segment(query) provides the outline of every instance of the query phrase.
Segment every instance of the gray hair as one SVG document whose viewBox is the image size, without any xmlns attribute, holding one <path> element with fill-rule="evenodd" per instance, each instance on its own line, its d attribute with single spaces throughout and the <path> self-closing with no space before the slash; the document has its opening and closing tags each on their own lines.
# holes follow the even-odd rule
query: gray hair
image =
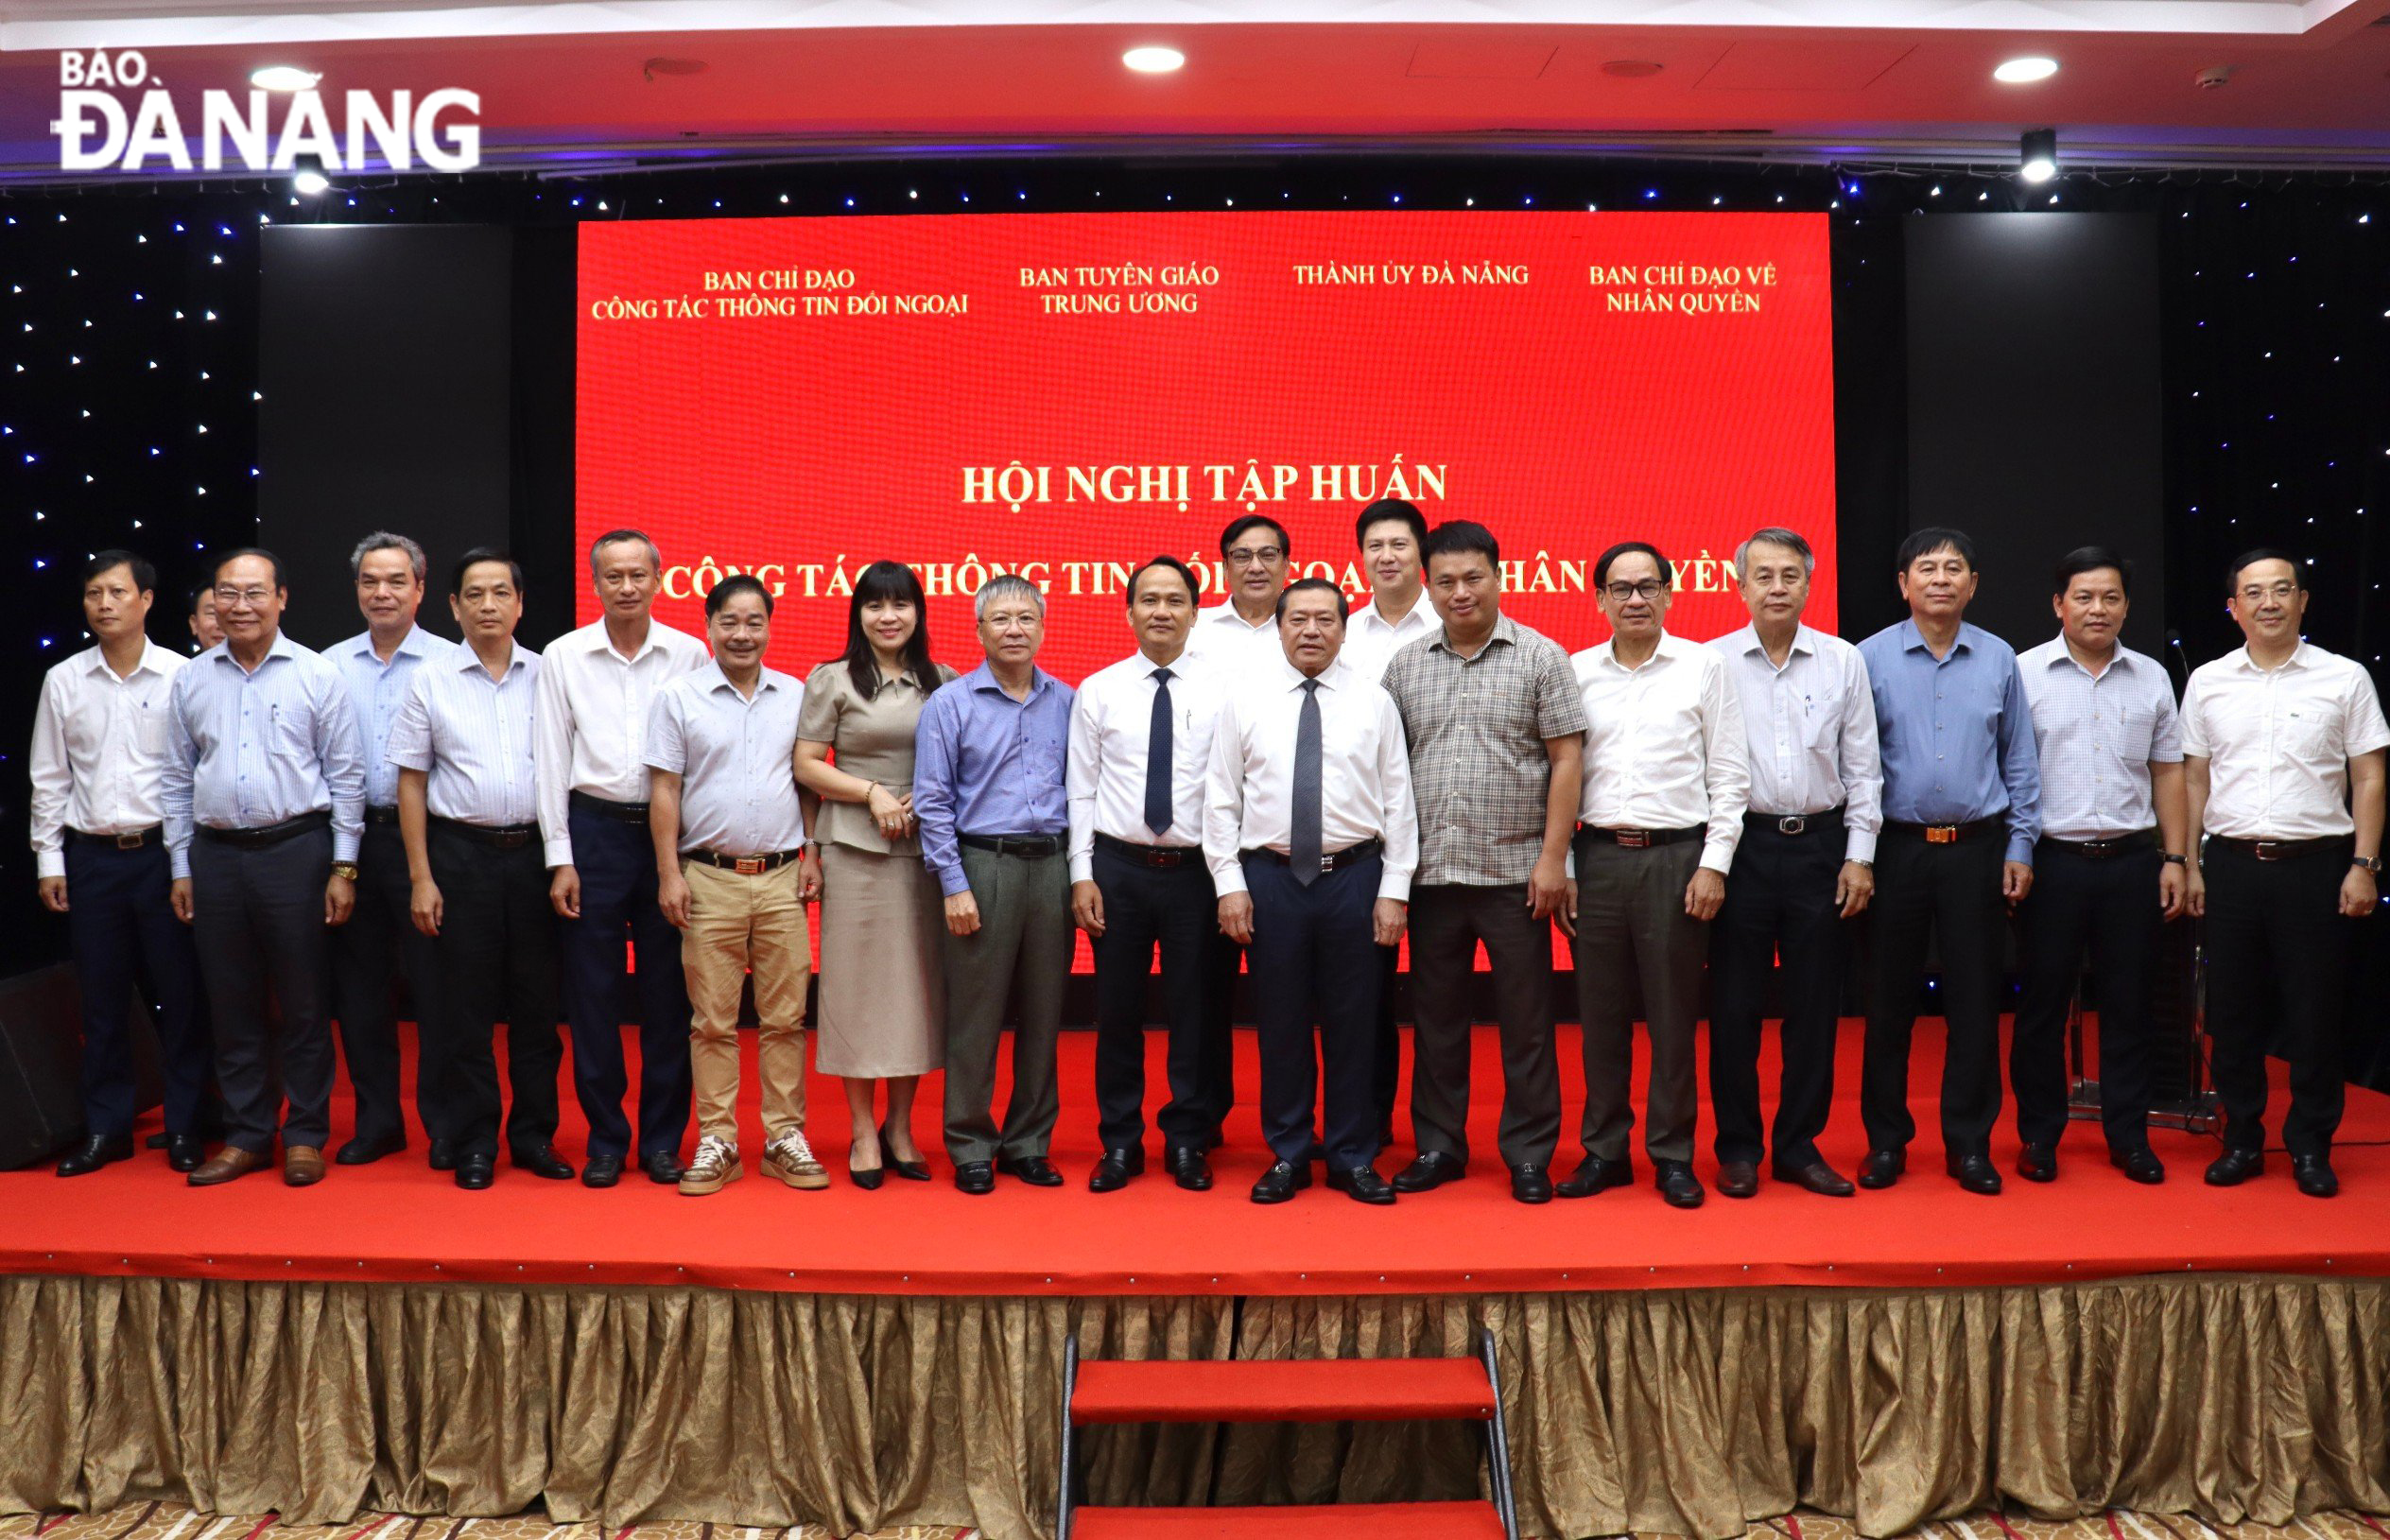
<svg viewBox="0 0 2390 1540">
<path fill-rule="evenodd" d="M 999 600 L 1026 597 L 1036 603 L 1041 619 L 1046 609 L 1044 597 L 1034 583 L 1017 575 L 1006 574 L 992 578 L 979 589 L 974 601 L 975 622 L 982 620 L 991 605 Z"/>
<path fill-rule="evenodd" d="M 426 580 L 427 562 L 424 548 L 410 537 L 385 530 L 377 530 L 364 538 L 353 550 L 351 558 L 352 580 L 356 580 L 361 575 L 362 562 L 369 554 L 383 550 L 399 550 L 408 558 L 416 580 L 420 586 Z"/>
<path fill-rule="evenodd" d="M 589 558 L 592 579 L 594 582 L 599 578 L 599 553 L 608 545 L 636 542 L 646 545 L 651 562 L 660 578 L 663 566 L 660 549 L 652 539 L 643 530 L 626 528 L 610 530 L 597 538 L 591 545 Z"/>
<path fill-rule="evenodd" d="M 1755 531 L 1737 546 L 1735 557 L 1735 566 L 1738 577 L 1745 570 L 1748 550 L 1753 544 L 1774 545 L 1795 552 L 1803 561 L 1805 576 L 1813 576 L 1816 563 L 1814 553 L 1809 542 L 1795 530 L 1778 527 L 1769 527 Z"/>
</svg>

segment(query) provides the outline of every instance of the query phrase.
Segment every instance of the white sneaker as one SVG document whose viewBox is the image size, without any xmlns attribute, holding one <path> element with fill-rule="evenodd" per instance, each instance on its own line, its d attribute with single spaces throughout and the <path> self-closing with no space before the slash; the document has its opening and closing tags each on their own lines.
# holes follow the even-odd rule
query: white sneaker
<svg viewBox="0 0 2390 1540">
<path fill-rule="evenodd" d="M 802 1131 L 792 1127 L 785 1130 L 769 1143 L 762 1158 L 762 1169 L 791 1187 L 799 1189 L 821 1189 L 829 1186 L 827 1172 L 816 1157 Z"/>
<path fill-rule="evenodd" d="M 709 1134 L 700 1139 L 692 1163 L 685 1168 L 677 1188 L 682 1195 L 705 1195 L 717 1192 L 744 1174 L 736 1144 Z"/>
</svg>

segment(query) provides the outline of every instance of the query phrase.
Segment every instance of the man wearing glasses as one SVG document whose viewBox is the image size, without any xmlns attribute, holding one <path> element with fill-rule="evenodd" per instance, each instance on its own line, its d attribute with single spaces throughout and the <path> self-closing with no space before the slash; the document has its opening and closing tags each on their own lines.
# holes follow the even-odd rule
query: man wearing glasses
<svg viewBox="0 0 2390 1540">
<path fill-rule="evenodd" d="M 1200 612 L 1189 633 L 1185 655 L 1190 666 L 1201 665 L 1223 680 L 1268 674 L 1283 662 L 1276 619 L 1277 598 L 1288 583 L 1290 570 L 1290 545 L 1286 530 L 1268 515 L 1246 514 L 1228 524 L 1219 542 L 1226 572 L 1228 601 Z"/>
</svg>

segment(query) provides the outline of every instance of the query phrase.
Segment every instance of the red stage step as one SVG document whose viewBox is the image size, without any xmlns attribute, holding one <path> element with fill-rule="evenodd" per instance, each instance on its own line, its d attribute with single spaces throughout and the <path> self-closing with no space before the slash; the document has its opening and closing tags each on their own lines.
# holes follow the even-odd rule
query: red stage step
<svg viewBox="0 0 2390 1540">
<path fill-rule="evenodd" d="M 1427 1419 L 1485 1420 L 1495 1414 L 1496 1395 L 1483 1363 L 1474 1358 L 1384 1358 L 1324 1360 L 1081 1360 L 1069 1409 L 1075 1424 L 1315 1422 Z"/>
<path fill-rule="evenodd" d="M 1292 1506 L 1178 1508 L 1082 1508 L 1073 1511 L 1070 1540 L 1502 1540 L 1506 1531 L 1494 1506 L 1482 1501 Z"/>
</svg>

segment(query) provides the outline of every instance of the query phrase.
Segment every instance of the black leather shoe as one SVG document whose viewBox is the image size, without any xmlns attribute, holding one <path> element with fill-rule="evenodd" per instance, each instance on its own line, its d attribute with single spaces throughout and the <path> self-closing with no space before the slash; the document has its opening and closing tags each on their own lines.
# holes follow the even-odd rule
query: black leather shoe
<svg viewBox="0 0 2390 1540">
<path fill-rule="evenodd" d="M 2165 1168 L 2150 1149 L 2142 1147 L 2138 1149 L 2111 1151 L 2109 1157 L 2111 1165 L 2123 1171 L 2131 1181 L 2144 1185 L 2159 1185 L 2165 1181 Z"/>
<path fill-rule="evenodd" d="M 1747 1161 L 1722 1161 L 1717 1180 L 1717 1187 L 1722 1196 L 1739 1199 L 1750 1198 L 1758 1193 L 1759 1183 L 1756 1163 Z"/>
<path fill-rule="evenodd" d="M 454 1171 L 459 1160 L 459 1153 L 454 1141 L 442 1138 L 435 1138 L 430 1141 L 428 1151 L 428 1162 L 430 1168 L 436 1171 Z"/>
<path fill-rule="evenodd" d="M 640 1167 L 651 1183 L 664 1185 L 677 1185 L 685 1171 L 676 1151 L 659 1150 L 643 1155 L 640 1159 Z"/>
<path fill-rule="evenodd" d="M 926 1161 L 898 1159 L 887 1133 L 883 1129 L 878 1135 L 883 1169 L 891 1171 L 903 1180 L 925 1182 L 931 1180 L 931 1174 Z"/>
<path fill-rule="evenodd" d="M 2318 1153 L 2294 1156 L 2294 1174 L 2299 1191 L 2310 1197 L 2326 1198 L 2336 1196 L 2339 1191 L 2339 1183 L 2327 1155 Z"/>
<path fill-rule="evenodd" d="M 78 1143 L 59 1163 L 55 1173 L 62 1178 L 95 1173 L 106 1165 L 130 1159 L 135 1151 L 130 1133 L 116 1136 L 90 1136 Z"/>
<path fill-rule="evenodd" d="M 1387 1205 L 1396 1202 L 1396 1193 L 1392 1185 L 1369 1165 L 1348 1170 L 1330 1168 L 1326 1173 L 1325 1184 L 1330 1189 L 1343 1192 L 1358 1202 L 1373 1205 Z"/>
<path fill-rule="evenodd" d="M 994 1190 L 995 1168 L 993 1162 L 981 1160 L 960 1163 L 956 1168 L 953 1180 L 957 1188 L 963 1193 L 974 1195 L 986 1195 Z"/>
<path fill-rule="evenodd" d="M 1687 1162 L 1662 1161 L 1654 1164 L 1654 1185 L 1668 1204 L 1684 1210 L 1702 1206 L 1706 1194 L 1704 1188 Z"/>
<path fill-rule="evenodd" d="M 1543 1166 L 1525 1164 L 1511 1168 L 1511 1187 L 1513 1199 L 1523 1203 L 1541 1204 L 1552 1201 L 1553 1185 L 1548 1171 Z"/>
<path fill-rule="evenodd" d="M 1288 1202 L 1296 1191 L 1308 1187 L 1312 1184 L 1308 1163 L 1292 1163 L 1277 1160 L 1256 1183 L 1251 1191 L 1251 1202 L 1261 1204 L 1273 1204 Z"/>
<path fill-rule="evenodd" d="M 373 1135 L 358 1135 L 344 1143 L 334 1155 L 336 1164 L 352 1167 L 369 1165 L 406 1149 L 406 1141 L 402 1133 L 391 1133 Z"/>
<path fill-rule="evenodd" d="M 1814 1194 L 1832 1197 L 1849 1197 L 1855 1194 L 1854 1185 L 1822 1159 L 1802 1167 L 1792 1167 L 1780 1164 L 1775 1166 L 1772 1170 L 1776 1180 L 1797 1185 Z"/>
<path fill-rule="evenodd" d="M 196 1133 L 168 1134 L 165 1148 L 169 1168 L 175 1171 L 186 1173 L 197 1168 L 205 1159 L 205 1141 Z"/>
<path fill-rule="evenodd" d="M 618 1183 L 624 1168 L 624 1156 L 606 1154 L 589 1156 L 580 1176 L 581 1183 L 589 1188 L 611 1188 Z"/>
<path fill-rule="evenodd" d="M 1211 1188 L 1214 1179 L 1204 1151 L 1193 1147 L 1182 1147 L 1166 1152 L 1166 1166 L 1177 1185 L 1186 1191 L 1204 1191 Z"/>
<path fill-rule="evenodd" d="M 1905 1151 L 1900 1150 L 1873 1150 L 1863 1160 L 1858 1171 L 1857 1185 L 1873 1190 L 1890 1188 L 1905 1171 Z"/>
<path fill-rule="evenodd" d="M 487 1153 L 472 1152 L 459 1157 L 454 1173 L 454 1181 L 459 1187 L 473 1190 L 486 1189 L 492 1185 L 494 1176 L 494 1158 Z"/>
<path fill-rule="evenodd" d="M 1141 1174 L 1145 1168 L 1144 1151 L 1140 1146 L 1106 1150 L 1091 1173 L 1088 1184 L 1090 1192 L 1109 1192 L 1122 1189 L 1134 1176 Z"/>
<path fill-rule="evenodd" d="M 2235 1186 L 2264 1172 L 2264 1157 L 2262 1150 L 2229 1149 L 2208 1167 L 2205 1173 L 2205 1184 L 2216 1186 Z"/>
<path fill-rule="evenodd" d="M 1946 1170 L 1965 1190 L 1980 1195 L 1999 1195 L 2002 1189 L 2002 1179 L 1986 1153 L 1947 1156 Z"/>
<path fill-rule="evenodd" d="M 575 1174 L 573 1167 L 557 1154 L 550 1143 L 543 1141 L 535 1145 L 527 1144 L 511 1147 L 510 1160 L 514 1167 L 541 1178 L 557 1181 L 570 1181 Z"/>
<path fill-rule="evenodd" d="M 1446 1183 L 1461 1180 L 1465 1173 L 1465 1165 L 1449 1154 L 1439 1151 L 1429 1151 L 1420 1154 L 1392 1180 L 1393 1188 L 1401 1193 L 1423 1193 Z"/>
<path fill-rule="evenodd" d="M 2052 1145 L 2026 1144 L 2020 1151 L 2017 1165 L 2018 1174 L 2027 1180 L 2044 1184 L 2055 1181 L 2058 1170 L 2055 1149 Z"/>
<path fill-rule="evenodd" d="M 1570 1176 L 1556 1185 L 1554 1190 L 1557 1197 L 1567 1199 L 1583 1198 L 1612 1188 L 1625 1186 L 1635 1179 L 1631 1159 L 1610 1160 L 1588 1154 Z"/>
<path fill-rule="evenodd" d="M 999 1155 L 995 1164 L 997 1171 L 1013 1177 L 1028 1185 L 1040 1187 L 1054 1187 L 1064 1185 L 1065 1178 L 1044 1155 L 1012 1157 Z"/>
</svg>

